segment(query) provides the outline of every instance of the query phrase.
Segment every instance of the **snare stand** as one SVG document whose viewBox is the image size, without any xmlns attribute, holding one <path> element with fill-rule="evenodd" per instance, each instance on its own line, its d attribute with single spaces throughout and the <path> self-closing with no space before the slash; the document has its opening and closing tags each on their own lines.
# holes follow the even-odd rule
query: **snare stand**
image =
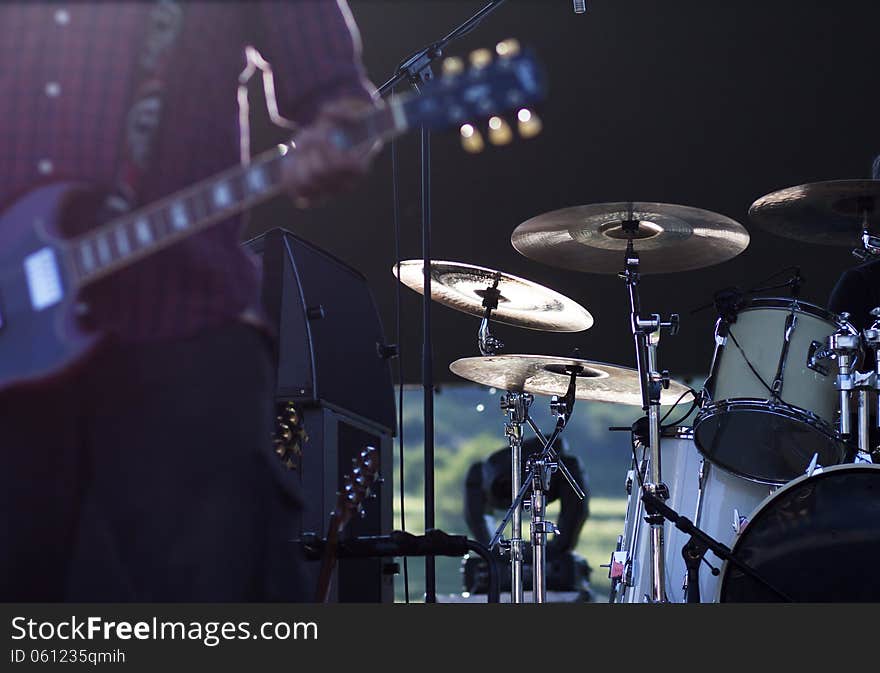
<svg viewBox="0 0 880 673">
<path fill-rule="evenodd" d="M 657 372 L 657 352 L 661 330 L 667 330 L 672 336 L 678 332 L 679 314 L 672 314 L 668 321 L 663 321 L 658 314 L 642 317 L 638 288 L 640 280 L 640 259 L 633 246 L 633 239 L 638 237 L 640 224 L 630 212 L 630 219 L 621 223 L 622 231 L 627 238 L 624 271 L 618 276 L 625 281 L 628 289 L 631 312 L 631 330 L 634 338 L 642 399 L 642 408 L 647 413 L 649 428 L 649 479 L 642 487 L 644 491 L 664 501 L 669 497 L 668 489 L 662 481 L 660 441 L 660 423 L 659 410 L 662 389 L 669 387 L 669 371 Z M 664 518 L 655 513 L 647 515 L 646 520 L 651 526 L 652 598 L 653 602 L 666 602 L 663 528 Z"/>
</svg>

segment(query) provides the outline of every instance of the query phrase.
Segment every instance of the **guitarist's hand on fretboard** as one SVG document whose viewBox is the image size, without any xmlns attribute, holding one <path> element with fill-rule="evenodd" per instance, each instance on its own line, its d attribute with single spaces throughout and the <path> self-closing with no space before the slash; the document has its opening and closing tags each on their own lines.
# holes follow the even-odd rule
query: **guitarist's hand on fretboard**
<svg viewBox="0 0 880 673">
<path fill-rule="evenodd" d="M 368 171 L 373 158 L 381 150 L 382 142 L 375 138 L 352 147 L 340 148 L 333 140 L 333 130 L 353 124 L 371 112 L 381 110 L 384 104 L 381 100 L 373 101 L 348 98 L 343 98 L 325 105 L 314 123 L 298 132 L 294 138 L 294 148 L 289 154 L 290 161 L 285 162 L 283 169 L 284 180 L 290 187 L 290 193 L 296 204 L 301 207 L 311 206 L 334 194 L 348 190 Z"/>
</svg>

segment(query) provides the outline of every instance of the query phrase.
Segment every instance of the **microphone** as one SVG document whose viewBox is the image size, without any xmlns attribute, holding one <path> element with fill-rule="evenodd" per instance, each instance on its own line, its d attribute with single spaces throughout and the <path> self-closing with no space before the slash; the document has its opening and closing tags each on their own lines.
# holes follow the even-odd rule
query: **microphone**
<svg viewBox="0 0 880 673">
<path fill-rule="evenodd" d="M 586 0 L 573 0 L 574 13 L 578 14 L 582 14 L 586 13 Z"/>
</svg>

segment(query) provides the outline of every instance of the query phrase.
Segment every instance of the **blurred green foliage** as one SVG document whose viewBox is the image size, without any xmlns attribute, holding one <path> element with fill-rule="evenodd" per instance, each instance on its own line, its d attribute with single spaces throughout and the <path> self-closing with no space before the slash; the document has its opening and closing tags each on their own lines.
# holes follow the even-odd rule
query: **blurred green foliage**
<svg viewBox="0 0 880 673">
<path fill-rule="evenodd" d="M 563 436 L 569 452 L 580 460 L 590 495 L 590 516 L 580 536 L 576 551 L 586 557 L 592 567 L 591 586 L 598 600 L 603 600 L 610 588 L 606 570 L 599 565 L 607 563 L 622 530 L 626 505 L 625 482 L 631 455 L 629 432 L 609 432 L 609 426 L 629 427 L 642 413 L 640 408 L 609 404 L 577 402 L 570 423 Z M 504 434 L 505 415 L 500 409 L 501 392 L 473 384 L 445 385 L 434 397 L 435 450 L 434 469 L 436 527 L 449 533 L 469 535 L 463 514 L 464 478 L 469 467 L 507 444 Z M 399 472 L 399 444 L 395 444 L 394 489 L 395 528 L 401 528 L 401 511 L 405 514 L 406 530 L 416 534 L 424 532 L 423 400 L 421 387 L 406 387 L 404 404 L 404 502 L 401 510 Z M 460 559 L 437 558 L 437 597 L 462 592 Z M 410 602 L 424 601 L 424 558 L 408 560 Z M 556 420 L 549 414 L 549 398 L 537 397 L 531 409 L 532 416 L 547 435 L 551 432 Z M 405 600 L 403 573 L 395 579 L 397 601 Z M 528 514 L 524 518 L 524 529 L 528 535 Z M 670 421 L 680 414 L 676 409 L 670 416 Z M 558 512 L 553 502 L 548 512 Z"/>
</svg>

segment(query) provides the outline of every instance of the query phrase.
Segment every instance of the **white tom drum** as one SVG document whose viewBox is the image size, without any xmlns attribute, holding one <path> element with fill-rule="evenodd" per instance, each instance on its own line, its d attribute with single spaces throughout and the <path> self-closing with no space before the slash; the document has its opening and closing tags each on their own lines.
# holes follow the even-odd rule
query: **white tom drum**
<svg viewBox="0 0 880 673">
<path fill-rule="evenodd" d="M 728 320 L 720 319 L 716 331 L 716 350 L 705 392 L 710 399 L 702 407 L 694 422 L 695 441 L 698 448 L 710 461 L 735 474 L 761 483 L 782 484 L 803 474 L 815 455 L 822 466 L 837 465 L 845 460 L 846 448 L 837 431 L 839 398 L 835 385 L 837 366 L 833 360 L 817 360 L 817 353 L 832 333 L 845 324 L 838 316 L 811 304 L 790 299 L 760 298 L 744 302 Z"/>
<path fill-rule="evenodd" d="M 661 464 L 663 481 L 669 489 L 670 497 L 667 504 L 678 513 L 692 520 L 708 535 L 729 546 L 733 544 L 738 531 L 745 523 L 749 514 L 771 492 L 771 487 L 737 477 L 705 461 L 696 448 L 690 427 L 665 432 L 661 444 Z M 637 478 L 633 469 L 628 477 L 627 486 L 630 492 L 623 534 L 612 562 L 612 578 L 615 583 L 612 601 L 626 603 L 649 602 L 652 591 L 650 526 L 644 519 L 645 513 Z M 664 552 L 667 601 L 672 602 L 687 602 L 686 582 L 687 571 L 681 550 L 690 538 L 668 521 L 664 524 Z M 708 565 L 702 564 L 699 573 L 700 597 L 703 602 L 711 602 L 718 593 L 719 577 L 712 575 Z M 647 452 L 640 448 L 640 467 L 643 475 L 648 473 Z M 718 568 L 722 563 L 707 551 L 706 560 Z"/>
</svg>

